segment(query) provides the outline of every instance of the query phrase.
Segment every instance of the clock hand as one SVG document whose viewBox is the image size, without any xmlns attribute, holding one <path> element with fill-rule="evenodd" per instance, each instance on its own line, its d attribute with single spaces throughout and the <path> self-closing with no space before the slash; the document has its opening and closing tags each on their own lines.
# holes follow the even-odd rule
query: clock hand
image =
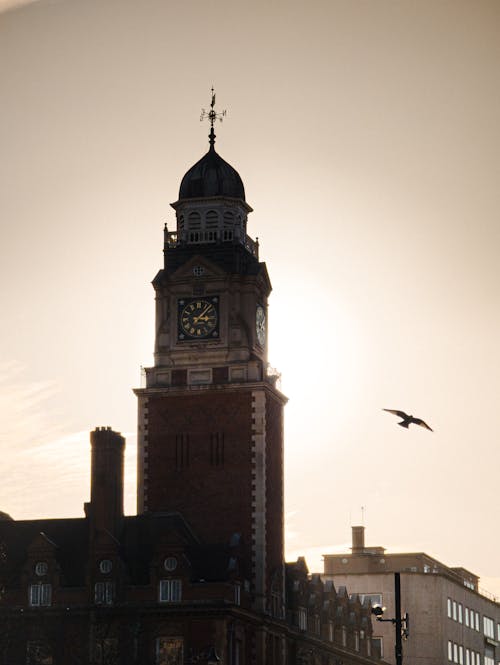
<svg viewBox="0 0 500 665">
<path fill-rule="evenodd" d="M 207 315 L 206 317 L 206 312 L 211 308 L 210 304 L 205 307 L 205 309 L 197 316 L 193 317 L 193 319 L 196 323 L 201 320 L 208 321 L 209 317 Z"/>
</svg>

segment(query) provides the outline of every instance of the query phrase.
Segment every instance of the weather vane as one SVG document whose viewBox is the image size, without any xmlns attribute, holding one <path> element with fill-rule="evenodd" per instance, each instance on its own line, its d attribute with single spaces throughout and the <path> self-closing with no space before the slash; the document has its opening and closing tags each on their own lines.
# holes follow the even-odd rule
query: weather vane
<svg viewBox="0 0 500 665">
<path fill-rule="evenodd" d="M 215 141 L 214 124 L 217 119 L 221 122 L 226 115 L 226 109 L 221 112 L 216 112 L 214 107 L 216 98 L 215 91 L 212 85 L 211 92 L 212 94 L 211 99 L 210 110 L 206 111 L 203 107 L 200 118 L 200 122 L 207 118 L 209 119 L 211 127 L 209 138 L 210 140 L 210 144 L 213 148 Z"/>
</svg>

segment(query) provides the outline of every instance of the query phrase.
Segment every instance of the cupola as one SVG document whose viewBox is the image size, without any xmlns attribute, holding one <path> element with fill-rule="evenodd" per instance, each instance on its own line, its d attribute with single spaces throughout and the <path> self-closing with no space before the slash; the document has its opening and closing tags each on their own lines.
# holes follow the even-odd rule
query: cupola
<svg viewBox="0 0 500 665">
<path fill-rule="evenodd" d="M 243 244 L 252 254 L 257 255 L 257 245 L 247 234 L 247 214 L 253 210 L 246 202 L 243 182 L 238 172 L 215 151 L 215 141 L 214 122 L 226 113 L 218 113 L 214 110 L 215 96 L 212 91 L 211 111 L 202 113 L 202 118 L 207 117 L 211 123 L 208 152 L 185 173 L 180 185 L 178 200 L 170 205 L 176 210 L 177 231 L 171 234 L 167 230 L 166 243 L 168 247 L 187 244 L 228 243 Z"/>
</svg>

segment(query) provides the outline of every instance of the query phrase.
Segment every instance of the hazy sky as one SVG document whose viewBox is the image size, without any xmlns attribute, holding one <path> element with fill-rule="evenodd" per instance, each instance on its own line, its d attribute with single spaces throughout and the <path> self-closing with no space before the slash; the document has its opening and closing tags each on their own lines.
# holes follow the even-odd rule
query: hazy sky
<svg viewBox="0 0 500 665">
<path fill-rule="evenodd" d="M 127 435 L 127 511 L 135 509 L 136 387 L 140 385 L 140 366 L 153 364 L 153 277 L 162 264 L 162 224 L 175 225 L 172 208 L 183 173 L 207 151 L 207 126 L 199 122 L 200 108 L 209 106 L 211 85 L 216 87 L 218 107 L 229 109 L 225 123 L 217 127 L 217 150 L 242 176 L 250 206 L 249 233 L 257 237 L 274 286 L 269 313 L 271 363 L 283 373 L 282 388 L 291 400 L 286 408 L 286 499 L 288 556 L 307 555 L 311 570 L 321 570 L 321 554 L 349 547 L 351 524 L 360 523 L 363 505 L 368 543 L 397 551 L 424 551 L 450 565 L 461 565 L 481 575 L 483 587 L 500 595 L 499 467 L 500 345 L 500 3 L 493 1 L 387 0 L 252 0 L 42 0 L 16 8 L 4 0 L 0 17 L 0 265 L 2 320 L 0 331 L 0 442 L 3 467 L 0 508 L 18 518 L 80 516 L 89 494 L 89 429 L 107 424 Z M 424 418 L 435 430 L 401 429 L 383 407 L 402 409 Z"/>
</svg>

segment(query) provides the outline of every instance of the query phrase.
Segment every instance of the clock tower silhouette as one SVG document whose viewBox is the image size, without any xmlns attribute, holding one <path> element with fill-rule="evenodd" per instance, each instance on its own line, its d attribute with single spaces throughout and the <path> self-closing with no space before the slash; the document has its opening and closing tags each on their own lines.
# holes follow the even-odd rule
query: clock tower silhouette
<svg viewBox="0 0 500 665">
<path fill-rule="evenodd" d="M 217 118 L 214 94 L 210 111 L 206 114 L 210 121 L 209 150 L 182 178 L 178 200 L 172 204 L 176 217 L 176 231 L 164 230 L 164 265 L 153 280 L 156 298 L 156 321 L 154 366 L 145 369 L 146 387 L 134 390 L 138 398 L 138 513 L 180 512 L 202 544 L 237 547 L 240 570 L 252 595 L 254 609 L 280 616 L 284 613 L 283 436 L 283 409 L 286 399 L 276 385 L 276 376 L 267 367 L 267 310 L 271 285 L 265 263 L 259 260 L 259 244 L 247 234 L 247 218 L 252 209 L 246 201 L 243 183 L 237 171 L 215 152 L 214 122 Z"/>
</svg>

